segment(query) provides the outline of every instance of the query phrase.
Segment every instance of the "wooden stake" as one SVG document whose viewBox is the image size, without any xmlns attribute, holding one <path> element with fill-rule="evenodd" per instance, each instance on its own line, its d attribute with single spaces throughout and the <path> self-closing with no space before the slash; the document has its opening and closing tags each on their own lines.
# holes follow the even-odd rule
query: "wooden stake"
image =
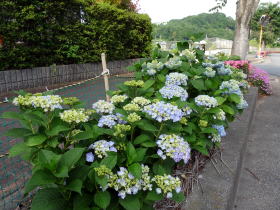
<svg viewBox="0 0 280 210">
<path fill-rule="evenodd" d="M 109 102 L 110 102 L 110 97 L 107 93 L 108 90 L 109 92 L 109 83 L 108 78 L 109 70 L 107 68 L 105 53 L 102 53 L 101 56 L 102 64 L 103 72 L 102 72 L 104 79 L 105 91 L 106 97 L 106 101 Z"/>
</svg>

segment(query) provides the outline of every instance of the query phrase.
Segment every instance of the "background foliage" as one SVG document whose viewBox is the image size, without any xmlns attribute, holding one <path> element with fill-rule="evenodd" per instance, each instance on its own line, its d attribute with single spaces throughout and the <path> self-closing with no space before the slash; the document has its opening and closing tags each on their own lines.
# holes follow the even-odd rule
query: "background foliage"
<svg viewBox="0 0 280 210">
<path fill-rule="evenodd" d="M 176 40 L 181 41 L 185 39 L 198 40 L 204 39 L 207 33 L 207 37 L 217 37 L 227 39 L 233 39 L 235 25 L 235 21 L 231 17 L 227 17 L 224 13 L 216 13 L 212 14 L 202 13 L 202 14 L 191 16 L 186 17 L 182 19 L 172 20 L 164 24 L 154 25 L 154 35 L 156 38 L 160 38 L 168 40 Z"/>
<path fill-rule="evenodd" d="M 262 3 L 257 10 L 252 20 L 251 25 L 252 32 L 251 37 L 252 39 L 259 40 L 259 36 L 260 26 L 259 21 L 261 16 L 265 14 L 269 15 L 271 19 L 270 20 L 269 24 L 265 27 L 264 28 L 263 41 L 264 41 L 266 45 L 273 46 L 280 46 L 280 42 L 276 40 L 280 38 L 280 7 L 279 3 L 274 4 L 272 3 Z"/>
<path fill-rule="evenodd" d="M 10 1 L 0 1 L 0 31 L 5 43 L 0 50 L 0 70 L 25 68 L 37 66 L 47 66 L 53 64 L 64 64 L 94 62 L 99 61 L 101 52 L 107 53 L 109 59 L 120 59 L 140 57 L 145 57 L 150 50 L 151 34 L 152 28 L 150 18 L 146 15 L 141 15 L 134 12 L 118 8 L 114 5 L 103 3 L 95 3 L 92 1 L 68 1 L 64 0 L 54 1 L 48 0 L 44 1 L 36 0 L 10 0 Z M 125 7 L 121 4 L 120 7 Z"/>
</svg>

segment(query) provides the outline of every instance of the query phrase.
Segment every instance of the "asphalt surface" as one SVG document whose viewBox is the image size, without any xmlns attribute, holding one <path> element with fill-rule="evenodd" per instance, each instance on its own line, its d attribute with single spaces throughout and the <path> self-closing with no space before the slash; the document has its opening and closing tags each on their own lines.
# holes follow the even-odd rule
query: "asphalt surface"
<svg viewBox="0 0 280 210">
<path fill-rule="evenodd" d="M 280 76 L 280 54 L 272 54 L 265 58 L 265 59 L 263 63 L 259 64 L 254 64 L 254 66 L 258 67 L 267 71 L 269 74 L 277 76 Z"/>
</svg>

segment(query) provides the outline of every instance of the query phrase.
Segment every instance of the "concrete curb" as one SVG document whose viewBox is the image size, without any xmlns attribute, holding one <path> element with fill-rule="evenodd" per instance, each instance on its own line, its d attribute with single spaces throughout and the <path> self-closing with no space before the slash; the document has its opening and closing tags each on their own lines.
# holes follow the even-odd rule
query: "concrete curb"
<svg viewBox="0 0 280 210">
<path fill-rule="evenodd" d="M 247 144 L 254 116 L 258 94 L 257 88 L 250 88 L 249 92 L 245 97 L 249 104 L 248 109 L 237 119 L 232 123 L 227 131 L 227 137 L 223 139 L 221 148 L 223 155 L 223 159 L 216 158 L 208 163 L 206 165 L 204 169 L 199 176 L 198 180 L 199 184 L 194 186 L 193 191 L 187 198 L 185 203 L 182 209 L 191 210 L 217 210 L 221 209 L 232 210 L 234 207 L 234 203 L 236 199 L 241 172 L 247 147 Z M 226 164 L 228 167 L 225 166 L 225 162 Z"/>
</svg>

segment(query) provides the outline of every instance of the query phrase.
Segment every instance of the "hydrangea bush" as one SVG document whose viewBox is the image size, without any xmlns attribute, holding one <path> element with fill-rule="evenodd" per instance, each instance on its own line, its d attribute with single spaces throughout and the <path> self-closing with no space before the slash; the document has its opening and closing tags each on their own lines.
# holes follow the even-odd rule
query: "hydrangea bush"
<svg viewBox="0 0 280 210">
<path fill-rule="evenodd" d="M 76 98 L 63 98 L 59 96 L 38 94 L 24 94 L 15 98 L 13 104 L 19 107 L 19 112 L 7 112 L 2 117 L 16 119 L 21 123 L 22 127 L 9 130 L 6 135 L 24 139 L 21 143 L 14 146 L 10 151 L 10 156 L 20 155 L 33 165 L 32 177 L 25 186 L 25 194 L 39 187 L 32 203 L 32 209 L 40 209 L 46 202 L 54 209 L 125 209 L 130 210 L 151 209 L 154 203 L 166 197 L 180 203 L 185 199 L 180 178 L 173 175 L 172 171 L 175 165 L 187 165 L 194 150 L 207 155 L 210 148 L 220 146 L 221 137 L 227 135 L 225 130 L 237 114 L 247 107 L 243 94 L 248 86 L 246 82 L 238 69 L 234 70 L 220 62 L 205 60 L 203 52 L 199 50 L 186 50 L 181 43 L 173 54 L 156 49 L 150 58 L 143 59 L 129 68 L 135 75 L 135 80 L 127 81 L 120 85 L 118 91 L 110 91 L 112 102 L 100 101 L 93 104 L 91 109 L 84 109 Z"/>
</svg>

